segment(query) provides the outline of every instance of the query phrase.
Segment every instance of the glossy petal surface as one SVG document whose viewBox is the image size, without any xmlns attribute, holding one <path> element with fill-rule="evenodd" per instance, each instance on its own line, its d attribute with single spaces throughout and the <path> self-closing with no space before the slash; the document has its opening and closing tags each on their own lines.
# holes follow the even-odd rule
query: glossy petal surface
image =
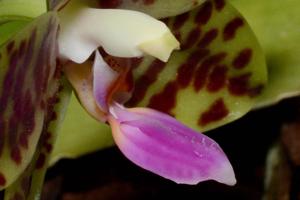
<svg viewBox="0 0 300 200">
<path fill-rule="evenodd" d="M 203 181 L 212 179 L 222 183 L 231 185 L 235 184 L 235 179 L 233 170 L 227 158 L 222 150 L 216 142 L 206 136 L 199 133 L 183 125 L 174 119 L 167 115 L 153 110 L 144 108 L 134 109 L 127 109 L 117 106 L 113 106 L 110 110 L 112 116 L 109 121 L 112 127 L 113 135 L 117 145 L 127 158 L 139 166 L 178 183 L 193 184 Z"/>
</svg>

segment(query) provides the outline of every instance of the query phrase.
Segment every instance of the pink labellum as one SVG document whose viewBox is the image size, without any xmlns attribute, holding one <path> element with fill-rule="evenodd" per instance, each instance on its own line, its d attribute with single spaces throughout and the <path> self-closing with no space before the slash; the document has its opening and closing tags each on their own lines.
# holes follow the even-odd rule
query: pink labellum
<svg viewBox="0 0 300 200">
<path fill-rule="evenodd" d="M 102 57 L 98 51 L 96 51 L 95 58 L 93 66 L 93 91 L 96 102 L 100 109 L 104 111 L 108 111 L 107 99 L 109 94 L 110 89 L 118 77 L 118 73 L 111 69 L 108 64 L 104 61 Z"/>
<path fill-rule="evenodd" d="M 233 169 L 228 159 L 222 150 L 216 142 L 206 136 L 195 131 L 187 127 L 168 115 L 162 113 L 151 109 L 145 108 L 126 109 L 117 104 L 110 107 L 110 115 L 109 122 L 112 128 L 113 136 L 119 148 L 127 158 L 139 166 L 177 183 L 192 184 L 196 184 L 202 181 L 213 180 L 230 185 L 234 185 L 236 181 Z"/>
</svg>

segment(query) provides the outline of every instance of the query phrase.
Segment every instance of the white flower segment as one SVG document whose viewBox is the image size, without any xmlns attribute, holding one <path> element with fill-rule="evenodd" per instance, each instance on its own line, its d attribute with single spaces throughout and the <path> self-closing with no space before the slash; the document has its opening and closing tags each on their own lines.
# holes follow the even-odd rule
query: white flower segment
<svg viewBox="0 0 300 200">
<path fill-rule="evenodd" d="M 172 51 L 179 48 L 179 43 L 164 23 L 153 18 L 143 13 L 135 11 L 115 9 L 105 9 L 83 8 L 69 7 L 71 8 L 65 8 L 60 12 L 61 28 L 58 40 L 59 44 L 59 49 L 61 58 L 73 61 L 77 63 L 82 63 L 87 60 L 90 55 L 100 46 L 110 55 L 120 57 L 139 57 L 146 53 L 155 57 L 163 61 L 167 61 Z"/>
</svg>

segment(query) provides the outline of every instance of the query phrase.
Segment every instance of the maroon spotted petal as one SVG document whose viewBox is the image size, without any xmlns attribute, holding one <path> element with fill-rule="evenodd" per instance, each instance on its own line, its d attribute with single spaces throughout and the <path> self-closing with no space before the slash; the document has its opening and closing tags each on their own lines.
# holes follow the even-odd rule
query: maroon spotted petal
<svg viewBox="0 0 300 200">
<path fill-rule="evenodd" d="M 51 12 L 43 15 L 31 23 L 23 30 L 16 35 L 3 46 L 0 50 L 0 141 L 0 189 L 9 185 L 21 174 L 28 165 L 32 158 L 42 131 L 45 127 L 46 117 L 50 110 L 48 109 L 50 105 L 55 105 L 57 102 L 55 95 L 58 89 L 57 83 L 59 76 L 59 69 L 56 68 L 57 46 L 56 42 L 58 27 L 58 20 L 56 14 Z M 51 117 L 55 118 L 55 114 Z"/>
<path fill-rule="evenodd" d="M 52 98 L 52 103 L 48 104 L 47 107 L 48 112 L 45 117 L 44 127 L 40 138 L 39 143 L 32 160 L 25 170 L 18 178 L 14 183 L 5 189 L 5 195 L 4 199 L 11 199 L 15 200 L 20 199 L 39 199 L 39 198 L 44 180 L 45 173 L 48 168 L 48 161 L 50 157 L 52 150 L 56 140 L 60 124 L 63 120 L 66 109 L 71 93 L 71 89 L 68 84 L 70 84 L 63 78 L 61 78 L 60 81 L 56 81 L 52 84 L 57 90 Z M 55 104 L 54 102 L 59 102 Z"/>
<path fill-rule="evenodd" d="M 164 112 L 170 114 L 191 127 L 202 130 L 208 130 L 219 126 L 225 124 L 238 118 L 250 110 L 255 102 L 255 97 L 259 95 L 265 84 L 267 77 L 265 61 L 262 51 L 253 33 L 244 18 L 225 0 L 207 0 L 205 3 L 190 12 L 171 18 L 166 19 L 167 24 L 181 44 L 181 51 L 174 52 L 168 62 L 164 63 L 150 57 L 146 57 L 137 61 L 132 59 L 133 74 L 135 79 L 135 89 L 132 98 L 128 104 L 130 106 L 147 106 Z"/>
</svg>

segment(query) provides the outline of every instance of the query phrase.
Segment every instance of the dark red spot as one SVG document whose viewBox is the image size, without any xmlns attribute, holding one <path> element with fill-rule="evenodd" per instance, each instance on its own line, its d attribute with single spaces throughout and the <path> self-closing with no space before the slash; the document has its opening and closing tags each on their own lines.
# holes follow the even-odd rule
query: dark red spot
<svg viewBox="0 0 300 200">
<path fill-rule="evenodd" d="M 42 153 L 41 153 L 38 158 L 36 164 L 36 169 L 41 169 L 44 165 L 46 160 L 46 156 Z"/>
<path fill-rule="evenodd" d="M 221 53 L 216 54 L 209 57 L 201 63 L 200 67 L 197 69 L 195 73 L 194 88 L 197 92 L 203 88 L 207 80 L 209 73 L 214 65 L 216 65 L 220 63 L 225 58 L 227 54 L 225 52 L 221 52 Z"/>
<path fill-rule="evenodd" d="M 19 120 L 18 116 L 12 115 L 9 120 L 8 123 L 8 134 L 7 132 L 8 136 L 9 142 L 10 147 L 12 147 L 16 146 L 17 142 L 18 132 L 19 127 L 18 126 Z"/>
<path fill-rule="evenodd" d="M 20 145 L 25 148 L 28 148 L 28 143 L 29 137 L 32 133 L 34 131 L 35 123 L 35 109 L 33 104 L 31 95 L 29 90 L 27 90 L 23 99 L 24 106 L 23 107 L 23 111 L 22 118 L 20 121 L 22 125 L 22 132 L 20 133 L 19 140 Z"/>
<path fill-rule="evenodd" d="M 0 186 L 4 186 L 6 184 L 6 180 L 4 175 L 0 172 Z"/>
<path fill-rule="evenodd" d="M 177 81 L 180 87 L 184 88 L 188 86 L 192 80 L 193 79 L 193 75 L 197 66 L 202 60 L 204 58 L 208 55 L 209 55 L 209 50 L 205 49 L 198 49 L 190 54 L 190 56 L 188 57 L 186 62 L 181 65 L 178 69 Z"/>
<path fill-rule="evenodd" d="M 4 113 L 4 111 L 7 107 L 8 101 L 12 91 L 13 85 L 15 78 L 14 76 L 15 74 L 17 63 L 17 56 L 16 52 L 13 52 L 10 58 L 10 62 L 8 70 L 6 73 L 2 87 L 6 89 L 3 89 L 0 97 L 0 113 Z"/>
<path fill-rule="evenodd" d="M 225 0 L 214 0 L 214 2 L 216 10 L 221 11 L 225 6 Z"/>
<path fill-rule="evenodd" d="M 172 108 L 174 108 L 176 104 L 176 99 L 178 88 L 178 86 L 176 82 L 169 82 L 165 87 L 162 92 L 153 96 L 150 100 L 150 102 L 148 106 L 149 107 L 163 112 L 172 115 L 171 112 Z"/>
<path fill-rule="evenodd" d="M 15 43 L 16 42 L 12 41 L 8 43 L 6 47 L 6 49 L 8 53 L 9 55 L 10 53 L 14 47 Z"/>
<path fill-rule="evenodd" d="M 62 66 L 59 62 L 57 62 L 55 70 L 53 75 L 53 79 L 55 79 L 59 80 L 61 77 L 63 73 Z M 55 64 L 47 66 L 50 70 L 51 66 L 55 66 Z M 59 88 L 59 91 L 62 91 L 63 88 Z M 61 86 L 62 85 L 58 86 L 61 87 Z M 49 72 L 48 73 L 49 75 Z"/>
<path fill-rule="evenodd" d="M 205 33 L 205 34 L 198 44 L 198 47 L 203 48 L 207 47 L 218 35 L 218 31 L 215 27 L 215 29 L 211 29 L 211 30 Z"/>
<path fill-rule="evenodd" d="M 128 105 L 133 106 L 140 102 L 145 97 L 148 87 L 156 81 L 159 74 L 164 68 L 166 64 L 166 63 L 163 62 L 156 59 L 152 63 L 148 68 L 144 74 L 138 78 L 135 84 L 135 87 L 132 98 L 131 99 L 128 103 Z"/>
<path fill-rule="evenodd" d="M 48 154 L 49 153 L 51 152 L 53 148 L 51 144 L 47 143 L 44 145 L 44 146 Z"/>
<path fill-rule="evenodd" d="M 14 101 L 13 105 L 14 103 L 13 109 L 14 113 L 18 118 L 22 118 L 23 114 L 24 114 L 23 109 L 25 105 L 22 100 L 23 100 L 22 93 L 13 92 L 18 95 L 13 95 L 13 99 L 19 99 L 16 101 Z"/>
<path fill-rule="evenodd" d="M 235 18 L 231 20 L 231 21 L 227 23 L 223 31 L 223 40 L 226 41 L 230 40 L 234 38 L 238 29 L 239 28 L 243 26 L 244 24 L 244 22 L 242 18 L 238 17 Z"/>
<path fill-rule="evenodd" d="M 196 15 L 195 20 L 196 23 L 199 23 L 204 25 L 205 24 L 208 22 L 212 14 L 213 8 L 212 2 L 210 1 L 206 1 L 200 8 Z"/>
<path fill-rule="evenodd" d="M 16 146 L 12 148 L 11 151 L 11 157 L 14 162 L 19 165 L 20 164 L 22 159 L 21 154 L 21 152 L 18 146 Z"/>
<path fill-rule="evenodd" d="M 239 53 L 235 59 L 234 58 L 232 65 L 233 63 L 234 68 L 239 69 L 241 69 L 247 66 L 249 63 L 251 59 L 252 55 L 252 50 L 250 48 L 246 48 L 239 52 Z"/>
<path fill-rule="evenodd" d="M 115 8 L 119 7 L 122 3 L 122 0 L 99 0 L 99 6 L 102 8 Z"/>
<path fill-rule="evenodd" d="M 47 120 L 52 121 L 56 120 L 57 119 L 57 115 L 55 111 L 54 112 L 54 107 L 60 100 L 57 95 L 57 93 L 56 93 L 52 96 L 54 97 L 49 97 L 47 100 Z"/>
<path fill-rule="evenodd" d="M 150 5 L 154 3 L 156 1 L 154 0 L 143 0 L 143 3 L 146 5 Z"/>
<path fill-rule="evenodd" d="M 198 27 L 194 29 L 190 32 L 189 33 L 186 40 L 182 45 L 181 48 L 182 50 L 187 49 L 193 46 L 194 44 L 195 46 L 195 44 L 199 38 L 201 33 L 201 31 Z"/>
<path fill-rule="evenodd" d="M 18 108 L 19 109 L 23 109 L 22 106 L 24 104 L 21 100 L 23 95 L 23 90 L 25 86 L 24 84 L 26 72 L 26 67 L 19 67 L 19 68 L 16 75 L 15 76 L 14 84 L 14 88 L 12 92 L 13 99 L 17 100 L 16 102 L 15 100 L 14 110 L 16 115 L 20 115 L 21 116 L 23 111 L 21 110 L 18 112 Z M 17 107 L 20 106 L 19 108 Z"/>
<path fill-rule="evenodd" d="M 58 89 L 58 93 L 62 92 L 64 88 L 64 86 L 60 84 Z"/>
<path fill-rule="evenodd" d="M 251 76 L 251 73 L 247 73 L 239 76 L 235 77 L 229 79 L 229 83 L 228 87 L 229 91 L 232 95 L 238 96 L 247 95 L 249 86 L 249 80 Z"/>
<path fill-rule="evenodd" d="M 54 97 L 49 97 L 47 100 L 47 104 L 48 108 L 53 108 L 59 101 L 59 97 L 58 99 L 57 95 L 52 96 Z"/>
<path fill-rule="evenodd" d="M 173 26 L 173 30 L 177 30 L 181 28 L 185 23 L 188 19 L 189 17 L 189 12 L 186 12 L 186 13 L 176 16 Z"/>
<path fill-rule="evenodd" d="M 19 57 L 22 57 L 26 52 L 27 45 L 26 40 L 22 40 L 20 44 L 19 51 Z"/>
<path fill-rule="evenodd" d="M 198 125 L 204 126 L 210 123 L 218 121 L 222 119 L 227 116 L 229 112 L 225 104 L 223 99 L 221 98 L 217 100 L 216 100 L 207 111 L 202 114 L 198 122 L 200 124 Z"/>
<path fill-rule="evenodd" d="M 218 66 L 214 67 L 213 71 L 212 72 L 209 76 L 208 80 L 207 89 L 210 92 L 216 92 L 223 88 L 225 86 L 226 82 L 226 74 L 228 70 L 226 66 L 224 65 L 220 65 L 222 66 Z"/>
<path fill-rule="evenodd" d="M 43 99 L 40 104 L 41 109 L 44 110 L 45 108 L 45 101 Z"/>
<path fill-rule="evenodd" d="M 50 132 L 46 132 L 44 136 L 44 140 L 47 141 L 50 139 L 51 139 L 51 133 Z"/>
<path fill-rule="evenodd" d="M 263 84 L 260 84 L 255 87 L 249 89 L 248 92 L 248 96 L 253 98 L 254 97 L 255 97 L 261 94 L 262 90 L 263 90 L 264 86 Z"/>
<path fill-rule="evenodd" d="M 28 148 L 28 144 L 29 134 L 25 131 L 24 131 L 20 134 L 19 141 L 19 142 L 21 146 L 27 149 Z"/>
</svg>

